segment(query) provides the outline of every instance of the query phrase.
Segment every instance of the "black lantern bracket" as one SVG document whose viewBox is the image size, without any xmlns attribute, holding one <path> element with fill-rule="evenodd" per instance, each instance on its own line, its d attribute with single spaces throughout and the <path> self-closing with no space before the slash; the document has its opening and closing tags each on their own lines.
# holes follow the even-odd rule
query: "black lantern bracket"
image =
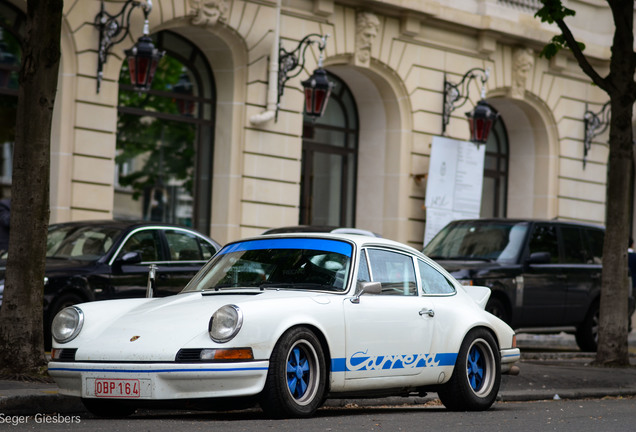
<svg viewBox="0 0 636 432">
<path fill-rule="evenodd" d="M 603 105 L 603 106 L 599 112 L 595 113 L 589 110 L 587 103 L 584 115 L 584 145 L 583 168 L 585 168 L 588 153 L 591 148 L 592 141 L 607 130 L 609 123 L 611 109 L 610 108 L 610 100 Z"/>
<path fill-rule="evenodd" d="M 277 117 L 281 99 L 283 95 L 285 84 L 291 79 L 299 75 L 304 70 L 306 61 L 305 56 L 307 49 L 313 44 L 317 44 L 319 51 L 318 65 L 317 68 L 308 80 L 302 82 L 304 88 L 306 89 L 317 82 L 326 82 L 328 87 L 328 92 L 316 114 L 308 113 L 316 117 L 321 115 L 324 111 L 332 85 L 326 79 L 326 73 L 323 68 L 323 52 L 326 47 L 326 41 L 329 35 L 309 34 L 302 39 L 294 50 L 290 51 L 285 50 L 282 46 L 279 46 L 278 92 L 276 110 L 276 119 Z"/>
<path fill-rule="evenodd" d="M 101 0 L 101 5 L 100 12 L 95 16 L 94 24 L 97 28 L 99 32 L 98 59 L 97 74 L 97 93 L 99 93 L 102 79 L 103 79 L 103 67 L 107 60 L 111 48 L 120 43 L 130 34 L 130 18 L 133 10 L 141 6 L 144 16 L 143 36 L 148 36 L 149 32 L 148 16 L 152 10 L 152 0 L 141 1 L 131 0 L 126 0 L 121 10 L 115 14 L 111 14 L 105 10 L 105 0 Z"/>
<path fill-rule="evenodd" d="M 489 77 L 489 69 L 477 68 L 472 68 L 465 73 L 459 83 L 453 83 L 447 80 L 446 73 L 444 77 L 444 93 L 442 119 L 442 135 L 446 133 L 446 128 L 450 120 L 451 113 L 462 106 L 468 101 L 469 95 L 469 87 L 471 82 L 477 79 L 481 80 L 481 100 L 485 99 L 485 85 Z"/>
</svg>

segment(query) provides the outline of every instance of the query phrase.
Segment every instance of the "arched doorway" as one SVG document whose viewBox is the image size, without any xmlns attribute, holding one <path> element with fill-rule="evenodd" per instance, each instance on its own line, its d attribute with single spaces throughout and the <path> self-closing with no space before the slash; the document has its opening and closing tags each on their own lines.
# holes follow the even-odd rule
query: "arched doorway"
<svg viewBox="0 0 636 432">
<path fill-rule="evenodd" d="M 355 101 L 351 92 L 344 82 L 329 72 L 328 77 L 334 85 L 324 116 L 314 120 L 305 115 L 303 126 L 303 138 L 300 210 L 300 223 L 310 225 L 355 226 L 356 183 L 358 146 L 358 116 Z"/>
<path fill-rule="evenodd" d="M 10 190 L 12 175 L 12 161 L 18 98 L 18 76 L 21 62 L 22 50 L 21 41 L 24 35 L 25 27 L 25 17 L 21 11 L 9 4 L 0 1 L 0 198 L 10 196 Z"/>
<path fill-rule="evenodd" d="M 482 190 L 482 198 L 480 216 L 485 218 L 490 217 L 507 217 L 507 211 L 508 169 L 508 158 L 509 154 L 508 149 L 508 136 L 504 120 L 500 117 L 494 124 L 489 136 L 486 144 L 484 164 L 484 174 Z"/>
<path fill-rule="evenodd" d="M 114 207 L 114 216 L 176 223 L 197 228 L 205 232 L 209 229 L 211 217 L 213 146 L 216 92 L 213 74 L 204 56 L 198 48 L 186 39 L 170 31 L 163 31 L 153 35 L 154 44 L 166 53 L 160 62 L 150 91 L 143 94 L 136 92 L 129 83 L 127 65 L 122 66 L 119 85 L 116 189 Z"/>
</svg>

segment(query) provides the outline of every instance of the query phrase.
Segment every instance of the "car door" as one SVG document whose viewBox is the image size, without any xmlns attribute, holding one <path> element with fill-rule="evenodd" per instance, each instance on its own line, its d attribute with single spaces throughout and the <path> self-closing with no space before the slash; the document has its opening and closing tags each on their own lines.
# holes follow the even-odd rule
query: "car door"
<svg viewBox="0 0 636 432">
<path fill-rule="evenodd" d="M 181 291 L 190 280 L 198 271 L 216 252 L 215 247 L 204 239 L 189 231 L 183 229 L 175 228 L 173 229 L 164 229 L 163 234 L 168 250 L 169 261 L 162 264 L 161 284 L 157 284 L 158 296 L 175 294 Z"/>
<path fill-rule="evenodd" d="M 528 244 L 529 260 L 524 264 L 523 277 L 523 310 L 519 326 L 558 326 L 563 325 L 568 287 L 567 275 L 564 271 L 560 260 L 558 234 L 556 224 L 546 223 L 538 223 L 534 225 Z M 537 259 L 540 253 L 544 259 Z"/>
<path fill-rule="evenodd" d="M 426 364 L 431 342 L 434 320 L 431 300 L 419 295 L 413 258 L 406 254 L 378 248 L 367 248 L 361 255 L 358 282 L 373 281 L 382 283 L 382 295 L 362 295 L 357 303 L 350 298 L 344 300 L 344 309 L 346 325 L 346 365 L 345 380 L 410 375 L 421 373 Z"/>
<path fill-rule="evenodd" d="M 112 261 L 111 294 L 109 298 L 145 297 L 148 280 L 149 265 L 153 264 L 157 266 L 156 279 L 157 288 L 166 282 L 167 274 L 164 270 L 166 260 L 161 241 L 161 231 L 156 228 L 143 228 L 132 232 L 124 239 L 122 245 Z M 141 262 L 130 262 L 122 261 L 123 256 L 131 252 L 138 252 L 141 257 Z"/>
<path fill-rule="evenodd" d="M 563 247 L 563 267 L 567 274 L 568 287 L 565 312 L 565 325 L 578 325 L 585 319 L 592 296 L 596 289 L 600 289 L 602 266 L 599 259 L 596 263 L 587 245 L 586 230 L 581 227 L 576 226 L 562 225 L 560 228 Z M 603 235 L 601 230 L 595 230 L 599 233 Z"/>
</svg>

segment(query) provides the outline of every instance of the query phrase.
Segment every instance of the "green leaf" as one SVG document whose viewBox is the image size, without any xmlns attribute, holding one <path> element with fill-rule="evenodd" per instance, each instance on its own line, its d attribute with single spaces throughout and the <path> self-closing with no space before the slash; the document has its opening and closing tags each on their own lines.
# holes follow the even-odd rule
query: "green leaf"
<svg viewBox="0 0 636 432">
<path fill-rule="evenodd" d="M 540 18 L 542 22 L 546 22 L 550 24 L 554 23 L 556 21 L 563 21 L 566 17 L 575 15 L 575 11 L 571 9 L 567 8 L 563 6 L 561 0 L 541 0 L 544 6 L 535 13 L 535 17 Z"/>
</svg>

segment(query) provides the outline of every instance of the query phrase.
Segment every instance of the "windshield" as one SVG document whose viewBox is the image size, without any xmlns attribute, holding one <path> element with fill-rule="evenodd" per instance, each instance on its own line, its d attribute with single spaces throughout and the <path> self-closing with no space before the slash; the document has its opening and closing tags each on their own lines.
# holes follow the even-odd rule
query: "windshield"
<svg viewBox="0 0 636 432">
<path fill-rule="evenodd" d="M 346 289 L 353 248 L 351 244 L 337 240 L 306 238 L 280 238 L 274 239 L 252 240 L 230 244 L 224 247 L 191 281 L 184 289 L 184 292 L 214 290 L 226 288 L 247 287 L 342 291 Z"/>
<path fill-rule="evenodd" d="M 488 221 L 466 221 L 452 222 L 441 230 L 426 246 L 423 251 L 427 255 L 433 259 L 439 260 L 448 259 L 454 259 L 496 261 L 503 263 L 513 263 L 517 261 L 528 229 L 528 223 L 524 222 Z"/>
<path fill-rule="evenodd" d="M 49 229 L 47 239 L 47 247 L 46 258 L 69 259 L 91 261 L 97 260 L 104 255 L 110 249 L 114 242 L 121 232 L 121 229 L 112 227 L 88 226 L 66 225 L 52 225 Z"/>
</svg>

